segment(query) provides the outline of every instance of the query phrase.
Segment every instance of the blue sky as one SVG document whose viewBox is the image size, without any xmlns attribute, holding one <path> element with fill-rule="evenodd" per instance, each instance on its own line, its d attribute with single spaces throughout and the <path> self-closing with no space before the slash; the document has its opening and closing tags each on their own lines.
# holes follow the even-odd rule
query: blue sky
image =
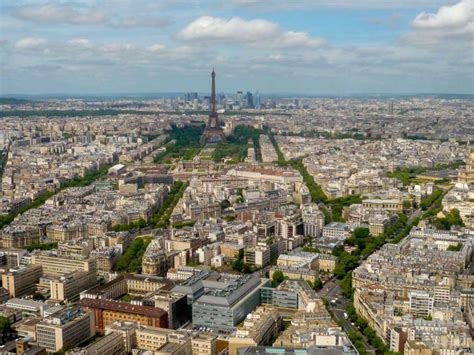
<svg viewBox="0 0 474 355">
<path fill-rule="evenodd" d="M 218 91 L 229 92 L 240 90 L 258 90 L 264 93 L 352 94 L 359 93 L 474 93 L 474 0 L 206 0 L 98 0 L 44 1 L 2 0 L 0 7 L 0 94 L 44 94 L 48 93 L 99 94 L 184 91 L 208 91 L 210 69 L 215 66 L 218 77 Z"/>
</svg>

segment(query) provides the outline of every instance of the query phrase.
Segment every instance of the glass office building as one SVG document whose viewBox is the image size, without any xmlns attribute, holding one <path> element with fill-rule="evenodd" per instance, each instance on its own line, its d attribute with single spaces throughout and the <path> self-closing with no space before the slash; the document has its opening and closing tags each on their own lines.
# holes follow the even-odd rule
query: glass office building
<svg viewBox="0 0 474 355">
<path fill-rule="evenodd" d="M 259 274 L 257 273 L 250 275 L 246 275 L 232 281 L 223 288 L 210 290 L 195 301 L 192 308 L 193 322 L 193 326 L 199 326 L 221 330 L 230 331 L 260 304 L 260 291 L 262 287 L 268 286 L 269 282 L 267 279 L 260 279 Z"/>
</svg>

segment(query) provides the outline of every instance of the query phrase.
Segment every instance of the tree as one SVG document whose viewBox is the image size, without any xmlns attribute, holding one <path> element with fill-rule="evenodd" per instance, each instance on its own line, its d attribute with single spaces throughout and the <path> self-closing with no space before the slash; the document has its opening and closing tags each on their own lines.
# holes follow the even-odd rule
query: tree
<svg viewBox="0 0 474 355">
<path fill-rule="evenodd" d="M 6 334 L 10 329 L 11 324 L 8 318 L 1 316 L 0 317 L 0 333 Z"/>
<path fill-rule="evenodd" d="M 351 237 L 346 240 L 346 244 L 354 246 L 355 245 L 357 246 L 359 251 L 361 251 L 365 249 L 367 243 L 367 239 L 369 236 L 369 229 L 367 228 L 359 227 L 354 230 L 352 237 Z"/>
<path fill-rule="evenodd" d="M 243 273 L 248 274 L 254 272 L 255 268 L 252 264 L 252 266 L 246 263 L 244 263 L 242 270 Z"/>
<path fill-rule="evenodd" d="M 364 239 L 368 237 L 369 235 L 369 230 L 368 228 L 358 227 L 357 229 L 356 227 L 353 234 L 356 239 Z"/>
<path fill-rule="evenodd" d="M 420 202 L 420 206 L 422 210 L 426 211 L 432 205 L 440 198 L 442 198 L 443 194 L 443 191 L 440 189 L 435 189 L 432 194 L 425 198 Z"/>
<path fill-rule="evenodd" d="M 463 245 L 462 243 L 458 243 L 457 245 L 449 245 L 447 249 L 449 251 L 460 251 L 462 249 Z"/>
<path fill-rule="evenodd" d="M 339 257 L 340 257 L 340 256 L 344 251 L 344 247 L 341 245 L 337 245 L 332 251 L 332 255 Z"/>
<path fill-rule="evenodd" d="M 238 272 L 242 272 L 244 265 L 244 250 L 242 249 L 241 248 L 235 256 L 235 259 L 232 264 L 232 269 L 238 271 Z"/>
<path fill-rule="evenodd" d="M 338 279 L 342 279 L 348 272 L 356 268 L 359 264 L 359 256 L 350 254 L 344 251 L 340 254 L 340 255 L 334 271 L 335 274 Z"/>
<path fill-rule="evenodd" d="M 363 331 L 367 328 L 368 324 L 368 322 L 364 319 L 360 317 L 358 317 L 355 323 L 359 329 L 361 329 Z"/>
<path fill-rule="evenodd" d="M 224 210 L 230 207 L 231 206 L 230 202 L 226 199 L 225 199 L 219 203 L 221 210 Z"/>
<path fill-rule="evenodd" d="M 364 355 L 368 353 L 365 351 L 365 347 L 364 343 L 360 340 L 358 340 L 354 342 L 354 345 L 357 349 L 360 355 Z"/>
<path fill-rule="evenodd" d="M 303 251 L 308 252 L 317 253 L 321 253 L 319 249 L 317 248 L 312 247 L 308 246 L 304 246 L 306 247 L 303 247 Z"/>
<path fill-rule="evenodd" d="M 139 272 L 143 256 L 149 244 L 152 240 L 152 237 L 139 237 L 135 238 L 126 251 L 119 259 L 116 264 L 114 268 L 117 271 Z"/>
<path fill-rule="evenodd" d="M 314 283 L 313 286 L 313 288 L 317 291 L 322 289 L 323 288 L 323 284 L 320 278 L 317 278 Z"/>
<path fill-rule="evenodd" d="M 272 276 L 273 281 L 272 283 L 274 286 L 275 287 L 279 285 L 284 280 L 284 276 L 283 272 L 279 271 L 275 271 Z"/>
<path fill-rule="evenodd" d="M 464 226 L 464 224 L 460 215 L 460 213 L 458 209 L 453 209 L 443 218 L 436 219 L 432 222 L 436 227 L 436 228 L 444 230 L 450 230 L 452 226 Z"/>
<path fill-rule="evenodd" d="M 44 301 L 45 299 L 45 297 L 39 292 L 35 292 L 32 297 L 33 297 L 33 300 L 38 301 Z"/>
<path fill-rule="evenodd" d="M 242 272 L 243 266 L 244 268 L 244 264 L 243 260 L 239 259 L 237 259 L 233 261 L 232 265 L 232 269 L 239 272 Z"/>
<path fill-rule="evenodd" d="M 353 294 L 352 283 L 352 274 L 353 273 L 349 272 L 343 278 L 340 283 L 340 285 L 342 292 L 344 295 L 346 297 L 350 299 L 351 298 Z"/>
<path fill-rule="evenodd" d="M 0 317 L 0 344 L 5 342 L 9 333 L 11 332 L 11 324 L 8 318 L 1 316 Z"/>
<path fill-rule="evenodd" d="M 354 305 L 351 303 L 349 303 L 346 308 L 347 313 L 349 318 L 352 322 L 355 322 L 357 319 L 357 314 Z"/>
</svg>

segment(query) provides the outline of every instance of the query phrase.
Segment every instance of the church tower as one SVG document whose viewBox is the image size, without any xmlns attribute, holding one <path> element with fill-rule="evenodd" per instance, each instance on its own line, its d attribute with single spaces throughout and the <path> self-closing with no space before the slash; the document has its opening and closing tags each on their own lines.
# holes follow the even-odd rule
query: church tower
<svg viewBox="0 0 474 355">
<path fill-rule="evenodd" d="M 460 170 L 459 173 L 459 182 L 466 184 L 474 184 L 474 148 L 471 148 L 470 152 L 465 168 Z"/>
</svg>

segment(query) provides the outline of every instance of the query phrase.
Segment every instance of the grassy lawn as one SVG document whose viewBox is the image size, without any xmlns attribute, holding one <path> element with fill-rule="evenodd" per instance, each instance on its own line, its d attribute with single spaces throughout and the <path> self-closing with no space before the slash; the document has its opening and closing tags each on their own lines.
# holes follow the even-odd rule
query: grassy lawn
<svg viewBox="0 0 474 355">
<path fill-rule="evenodd" d="M 236 163 L 244 161 L 244 160 L 247 155 L 247 144 L 223 143 L 221 143 L 216 146 L 211 156 L 214 162 L 222 162 L 226 158 L 231 159 L 230 163 Z"/>
<path fill-rule="evenodd" d="M 198 154 L 202 147 L 200 143 L 200 138 L 204 130 L 204 125 L 196 126 L 190 126 L 178 127 L 173 125 L 171 130 L 169 133 L 169 143 L 165 145 L 166 149 L 165 151 L 155 156 L 154 163 L 172 163 L 175 159 L 189 160 L 193 159 Z M 174 139 L 175 143 L 171 143 Z"/>
<path fill-rule="evenodd" d="M 259 148 L 258 138 L 264 131 L 243 125 L 239 125 L 234 130 L 233 134 L 227 138 L 226 142 L 217 145 L 212 154 L 212 159 L 216 162 L 220 162 L 227 158 L 231 159 L 231 163 L 243 162 L 247 156 L 247 152 L 249 147 L 249 141 L 253 142 L 253 146 L 256 152 L 256 159 L 261 161 L 261 156 Z"/>
<path fill-rule="evenodd" d="M 390 172 L 386 175 L 389 177 L 395 178 L 401 181 L 404 185 L 408 185 L 412 183 L 424 182 L 424 179 L 417 178 L 417 175 L 423 174 L 427 172 L 444 170 L 447 169 L 457 169 L 466 164 L 461 161 L 456 161 L 449 164 L 438 164 L 431 168 L 425 167 L 414 167 L 400 168 L 392 172 Z"/>
</svg>

